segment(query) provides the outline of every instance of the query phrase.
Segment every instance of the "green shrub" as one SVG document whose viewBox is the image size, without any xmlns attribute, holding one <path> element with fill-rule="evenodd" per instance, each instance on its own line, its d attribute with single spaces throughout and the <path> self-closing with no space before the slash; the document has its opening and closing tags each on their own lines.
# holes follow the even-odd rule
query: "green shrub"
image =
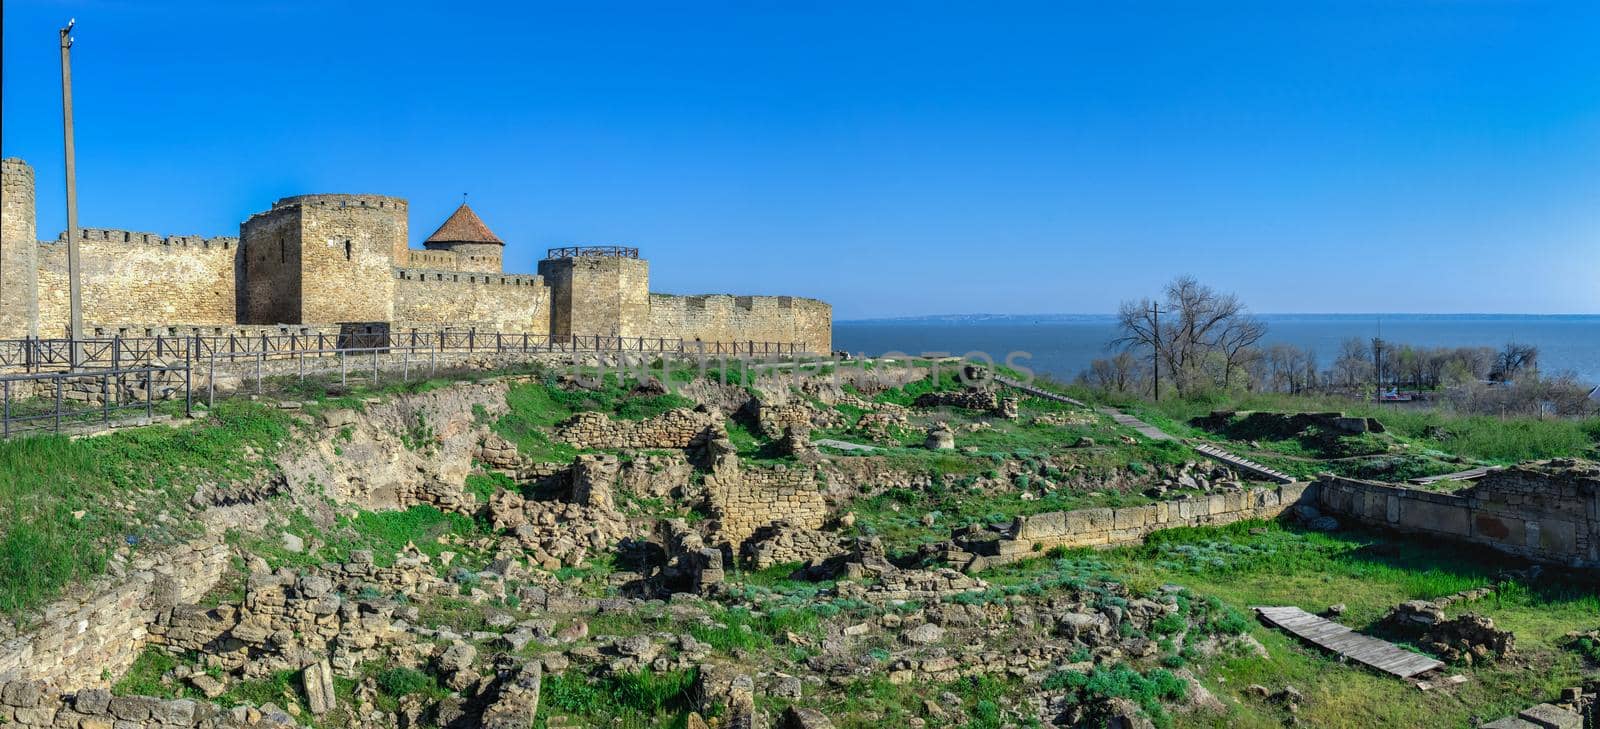
<svg viewBox="0 0 1600 729">
<path fill-rule="evenodd" d="M 377 686 L 386 694 L 395 698 L 416 694 L 430 695 L 441 691 L 437 681 L 431 676 L 416 669 L 401 667 L 396 667 L 383 670 L 376 677 Z"/>
</svg>

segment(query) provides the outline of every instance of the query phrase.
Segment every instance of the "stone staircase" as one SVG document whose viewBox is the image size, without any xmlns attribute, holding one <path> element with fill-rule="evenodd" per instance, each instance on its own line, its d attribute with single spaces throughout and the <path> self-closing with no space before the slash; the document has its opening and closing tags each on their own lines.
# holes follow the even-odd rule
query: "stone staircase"
<svg viewBox="0 0 1600 729">
<path fill-rule="evenodd" d="M 1230 453 L 1210 444 L 1200 443 L 1193 446 L 1197 452 L 1241 471 L 1282 484 L 1292 483 L 1296 481 L 1294 477 L 1282 472 L 1264 465 Z"/>
</svg>

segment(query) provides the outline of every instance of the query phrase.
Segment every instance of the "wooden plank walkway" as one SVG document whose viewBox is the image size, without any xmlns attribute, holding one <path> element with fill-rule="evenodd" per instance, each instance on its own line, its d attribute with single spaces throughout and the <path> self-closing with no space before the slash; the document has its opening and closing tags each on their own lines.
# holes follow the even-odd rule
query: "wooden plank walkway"
<svg viewBox="0 0 1600 729">
<path fill-rule="evenodd" d="M 1349 628 L 1308 613 L 1299 607 L 1258 607 L 1252 608 L 1269 622 L 1325 649 L 1383 672 L 1402 678 L 1409 678 L 1444 666 L 1441 661 L 1402 649 L 1388 642 L 1355 632 Z"/>
<path fill-rule="evenodd" d="M 812 442 L 817 446 L 823 446 L 849 452 L 873 452 L 879 450 L 877 447 L 833 439 L 818 439 Z"/>
<path fill-rule="evenodd" d="M 1145 422 L 1123 412 L 1110 408 L 1101 408 L 1100 411 L 1110 416 L 1118 424 L 1132 429 L 1148 438 L 1158 441 L 1169 441 L 1176 440 L 1175 437 Z"/>
<path fill-rule="evenodd" d="M 991 378 L 1004 386 L 1019 390 L 1035 396 L 1069 404 L 1079 407 L 1088 408 L 1087 404 L 1070 397 L 1049 391 L 996 375 Z"/>
<path fill-rule="evenodd" d="M 1209 444 L 1202 443 L 1194 446 L 1196 451 L 1238 469 L 1275 482 L 1287 484 L 1296 481 L 1294 477 L 1261 464 L 1228 452 Z"/>
<path fill-rule="evenodd" d="M 1473 480 L 1484 477 L 1491 471 L 1496 469 L 1489 467 L 1481 467 L 1448 474 L 1409 479 L 1408 482 L 1415 485 L 1426 485 L 1443 481 L 1454 480 Z"/>
</svg>

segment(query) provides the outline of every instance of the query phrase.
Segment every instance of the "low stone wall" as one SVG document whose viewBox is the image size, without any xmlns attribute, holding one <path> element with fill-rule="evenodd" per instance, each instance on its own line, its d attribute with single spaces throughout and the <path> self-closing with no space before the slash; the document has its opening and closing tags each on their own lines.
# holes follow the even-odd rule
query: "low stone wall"
<svg viewBox="0 0 1600 729">
<path fill-rule="evenodd" d="M 778 521 L 760 528 L 743 544 L 742 557 L 745 563 L 755 569 L 764 569 L 778 564 L 807 563 L 823 560 L 841 553 L 836 535 L 813 528 L 805 528 L 786 521 Z"/>
<path fill-rule="evenodd" d="M 1298 482 L 1271 488 L 1229 491 L 1192 498 L 1131 507 L 1087 509 L 1016 517 L 1009 530 L 1009 537 L 969 542 L 967 546 L 976 556 L 968 571 L 1028 558 L 1053 547 L 1102 547 L 1138 543 L 1148 534 L 1161 529 L 1226 524 L 1246 519 L 1275 517 L 1298 502 L 1309 488 L 1309 484 Z"/>
<path fill-rule="evenodd" d="M 1473 487 L 1452 493 L 1441 493 L 1383 483 L 1331 476 L 1318 481 L 1318 508 L 1371 525 L 1413 533 L 1436 535 L 1483 545 L 1523 557 L 1577 567 L 1600 568 L 1600 467 L 1566 461 L 1531 464 L 1490 472 Z"/>
<path fill-rule="evenodd" d="M 827 504 L 817 485 L 814 472 L 807 468 L 791 468 L 780 465 L 772 468 L 739 467 L 735 462 L 720 463 L 706 478 L 707 495 L 711 514 L 717 522 L 717 534 L 737 553 L 746 540 L 760 528 L 781 520 L 803 529 L 820 529 L 827 516 Z"/>
<path fill-rule="evenodd" d="M 228 568 L 228 549 L 219 538 L 205 538 L 166 549 L 156 555 L 135 557 L 124 576 L 109 575 L 92 583 L 80 596 L 61 600 L 45 609 L 46 621 L 26 634 L 0 644 L 0 680 L 39 681 L 52 690 L 110 686 L 104 676 L 119 676 L 130 667 L 148 639 L 148 627 L 160 613 L 180 604 L 194 603 L 211 590 Z"/>
<path fill-rule="evenodd" d="M 556 438 L 581 449 L 616 449 L 639 448 L 682 449 L 698 446 L 723 433 L 723 419 L 720 413 L 681 408 L 669 411 L 655 418 L 640 421 L 614 420 L 605 414 L 597 412 L 581 412 L 556 427 Z"/>
<path fill-rule="evenodd" d="M 167 700 L 140 696 L 112 696 L 107 689 L 84 689 L 70 695 L 56 694 L 37 682 L 14 681 L 0 684 L 0 724 L 18 729 L 58 729 L 63 727 L 86 729 L 120 729 L 124 727 L 157 727 L 165 729 L 243 729 L 250 727 L 298 727 L 287 714 L 276 712 L 269 714 L 242 706 L 221 714 L 212 704 L 186 699 Z"/>
</svg>

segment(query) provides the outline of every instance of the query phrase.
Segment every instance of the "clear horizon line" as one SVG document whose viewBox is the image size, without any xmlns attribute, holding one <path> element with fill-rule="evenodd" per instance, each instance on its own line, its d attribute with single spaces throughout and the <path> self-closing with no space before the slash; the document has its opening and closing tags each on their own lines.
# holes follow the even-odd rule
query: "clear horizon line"
<svg viewBox="0 0 1600 729">
<path fill-rule="evenodd" d="M 1538 313 L 1474 311 L 1462 312 L 1420 312 L 1387 311 L 1383 312 L 1251 312 L 1256 316 L 1334 316 L 1355 317 L 1364 316 L 1461 317 L 1468 316 L 1571 317 L 1600 316 L 1600 312 L 1542 312 Z M 962 312 L 956 313 L 913 314 L 905 315 L 852 317 L 835 319 L 836 324 L 853 322 L 926 319 L 949 317 L 1004 317 L 1015 318 L 1038 317 L 1116 317 L 1117 312 L 1044 312 L 1022 313 Z"/>
</svg>

